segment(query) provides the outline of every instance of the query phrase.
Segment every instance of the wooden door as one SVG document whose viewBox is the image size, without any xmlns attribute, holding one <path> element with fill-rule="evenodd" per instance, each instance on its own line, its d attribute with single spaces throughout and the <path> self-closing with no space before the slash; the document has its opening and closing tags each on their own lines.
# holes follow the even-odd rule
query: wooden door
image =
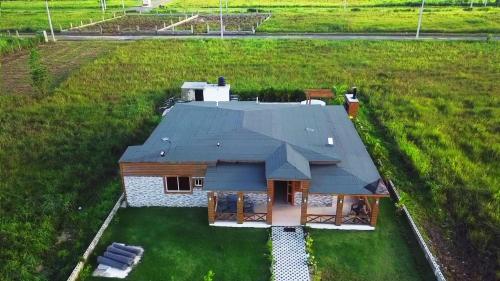
<svg viewBox="0 0 500 281">
<path fill-rule="evenodd" d="M 287 181 L 286 188 L 286 202 L 293 205 L 294 197 L 293 199 L 294 195 L 293 182 L 291 181 Z"/>
</svg>

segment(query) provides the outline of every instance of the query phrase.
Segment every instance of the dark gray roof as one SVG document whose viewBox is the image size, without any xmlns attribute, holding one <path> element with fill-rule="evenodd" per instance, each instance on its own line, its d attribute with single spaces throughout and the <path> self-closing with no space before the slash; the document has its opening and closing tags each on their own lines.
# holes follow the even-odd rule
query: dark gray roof
<svg viewBox="0 0 500 281">
<path fill-rule="evenodd" d="M 311 192 L 357 194 L 372 193 L 377 190 L 373 183 L 378 182 L 380 178 L 376 168 L 352 123 L 342 106 L 323 106 L 280 103 L 232 102 L 204 102 L 177 103 L 165 117 L 142 146 L 130 146 L 121 157 L 120 162 L 205 163 L 216 167 L 224 163 L 261 163 L 264 176 L 270 179 L 311 179 Z M 334 145 L 328 145 L 329 137 L 333 138 Z M 161 151 L 165 151 L 165 157 L 160 156 Z M 213 172 L 214 167 L 208 169 Z"/>
<path fill-rule="evenodd" d="M 287 143 L 284 143 L 276 149 L 268 158 L 266 161 L 266 175 L 267 179 L 282 180 L 304 180 L 311 179 L 311 174 L 309 166 L 309 162 L 299 153 L 295 150 Z"/>
<path fill-rule="evenodd" d="M 204 184 L 204 189 L 208 190 L 227 191 L 261 191 L 265 192 L 267 189 L 267 183 L 265 173 L 264 164 L 258 164 L 242 163 L 238 164 L 230 163 L 220 163 L 215 166 L 208 167 L 205 177 Z"/>
<path fill-rule="evenodd" d="M 293 104 L 276 103 L 272 104 L 258 104 L 254 102 L 219 102 L 218 108 L 215 102 L 177 103 L 165 117 L 142 146 L 135 149 L 127 150 L 121 158 L 120 162 L 153 162 L 176 163 L 189 162 L 246 161 L 263 162 L 282 144 L 287 143 L 291 145 L 309 161 L 334 163 L 339 161 L 336 150 L 334 146 L 327 146 L 327 138 L 332 134 L 331 125 L 323 122 L 327 117 L 326 113 L 317 106 L 308 106 Z M 166 157 L 159 157 L 162 150 L 166 153 Z M 161 140 L 168 137 L 168 141 Z"/>
</svg>

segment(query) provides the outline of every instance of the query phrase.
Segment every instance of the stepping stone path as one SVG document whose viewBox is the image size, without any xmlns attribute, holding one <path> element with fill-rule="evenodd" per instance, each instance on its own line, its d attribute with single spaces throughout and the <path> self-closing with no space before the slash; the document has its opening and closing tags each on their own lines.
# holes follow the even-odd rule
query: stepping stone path
<svg viewBox="0 0 500 281">
<path fill-rule="evenodd" d="M 305 247 L 304 233 L 302 227 L 272 227 L 272 231 L 271 235 L 273 247 L 272 252 L 275 262 L 273 266 L 273 272 L 275 277 L 275 281 L 310 281 L 309 271 L 307 263 L 307 257 Z"/>
</svg>

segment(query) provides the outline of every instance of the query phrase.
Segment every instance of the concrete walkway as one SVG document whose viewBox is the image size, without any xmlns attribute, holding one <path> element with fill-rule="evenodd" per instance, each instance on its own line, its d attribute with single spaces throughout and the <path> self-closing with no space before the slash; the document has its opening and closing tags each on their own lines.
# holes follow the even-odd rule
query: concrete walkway
<svg viewBox="0 0 500 281">
<path fill-rule="evenodd" d="M 272 232 L 271 236 L 273 245 L 272 254 L 275 261 L 273 265 L 273 272 L 275 277 L 274 281 L 310 281 L 309 271 L 307 263 L 307 258 L 305 248 L 305 243 L 303 229 L 302 227 L 272 227 Z M 295 230 L 293 231 L 284 231 L 286 230 Z"/>
<path fill-rule="evenodd" d="M 488 36 L 480 34 L 421 34 L 420 39 L 416 39 L 414 35 L 408 34 L 328 34 L 312 33 L 308 34 L 298 33 L 291 33 L 287 34 L 279 33 L 272 34 L 268 33 L 261 33 L 257 32 L 256 34 L 224 35 L 224 39 L 288 39 L 292 40 L 301 39 L 340 40 L 370 40 L 383 41 L 387 40 L 396 41 L 411 41 L 418 40 L 427 41 L 431 40 L 444 41 L 486 41 Z M 153 39 L 161 39 L 165 40 L 178 39 L 201 39 L 220 38 L 218 34 L 212 34 L 210 35 L 119 35 L 115 36 L 83 35 L 56 35 L 56 39 L 62 41 L 75 41 L 98 40 L 119 41 Z M 500 36 L 494 35 L 491 40 L 500 40 Z"/>
</svg>

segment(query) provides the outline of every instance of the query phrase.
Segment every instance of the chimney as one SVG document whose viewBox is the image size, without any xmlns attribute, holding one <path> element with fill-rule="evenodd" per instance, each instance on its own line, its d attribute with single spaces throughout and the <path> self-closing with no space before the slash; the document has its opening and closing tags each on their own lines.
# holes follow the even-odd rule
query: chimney
<svg viewBox="0 0 500 281">
<path fill-rule="evenodd" d="M 359 107 L 359 101 L 357 97 L 357 89 L 356 87 L 352 87 L 350 91 L 349 90 L 347 94 L 345 94 L 345 102 L 344 106 L 347 112 L 347 113 L 351 119 L 355 118 L 357 115 Z"/>
</svg>

